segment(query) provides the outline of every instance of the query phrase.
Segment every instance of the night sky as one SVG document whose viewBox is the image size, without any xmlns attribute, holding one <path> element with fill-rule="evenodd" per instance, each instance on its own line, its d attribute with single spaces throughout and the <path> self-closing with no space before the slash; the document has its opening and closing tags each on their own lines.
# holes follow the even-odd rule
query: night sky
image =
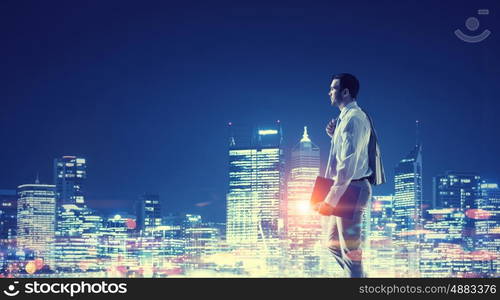
<svg viewBox="0 0 500 300">
<path fill-rule="evenodd" d="M 415 145 L 415 120 L 420 120 L 423 145 L 425 197 L 431 197 L 431 177 L 448 170 L 476 171 L 486 178 L 498 181 L 500 177 L 499 105 L 500 95 L 500 3 L 495 1 L 288 1 L 259 4 L 253 1 L 157 1 L 0 1 L 0 100 L 0 189 L 12 189 L 21 184 L 34 182 L 38 171 L 42 183 L 52 183 L 52 164 L 55 157 L 77 155 L 88 159 L 87 201 L 90 207 L 110 212 L 129 210 L 133 201 L 143 192 L 159 192 L 167 212 L 200 212 L 207 220 L 224 221 L 227 183 L 227 123 L 256 124 L 279 119 L 283 125 L 285 142 L 288 148 L 300 140 L 303 126 L 308 126 L 311 139 L 321 148 L 325 164 L 329 143 L 324 128 L 329 119 L 338 115 L 338 109 L 331 107 L 327 96 L 331 74 L 343 72 L 355 74 L 361 82 L 358 104 L 372 114 L 377 129 L 389 183 L 374 190 L 376 194 L 392 193 L 394 166 Z M 493 33 L 485 41 L 476 44 L 464 43 L 452 33 L 459 28 L 470 35 L 489 29 Z M 473 34 L 465 26 L 466 17 L 478 17 L 481 26 Z M 490 15 L 477 16 L 477 9 L 490 9 Z"/>
</svg>

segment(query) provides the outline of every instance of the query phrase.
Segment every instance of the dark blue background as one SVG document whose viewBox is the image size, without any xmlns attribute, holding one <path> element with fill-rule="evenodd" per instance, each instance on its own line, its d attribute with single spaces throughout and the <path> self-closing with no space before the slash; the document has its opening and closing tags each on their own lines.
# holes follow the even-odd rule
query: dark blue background
<svg viewBox="0 0 500 300">
<path fill-rule="evenodd" d="M 323 127 L 339 111 L 329 106 L 327 94 L 332 73 L 351 72 L 362 81 L 358 104 L 371 113 L 377 127 L 390 183 L 375 190 L 375 194 L 392 193 L 393 166 L 415 145 L 415 120 L 421 120 L 424 151 L 425 197 L 431 197 L 431 177 L 448 169 L 480 172 L 484 177 L 496 180 L 500 177 L 500 150 L 498 118 L 500 83 L 500 6 L 498 1 L 426 1 L 287 1 L 262 4 L 246 1 L 174 1 L 2 1 L 0 5 L 0 88 L 0 188 L 14 188 L 20 184 L 33 182 L 38 171 L 43 183 L 52 183 L 52 159 L 64 155 L 80 155 L 88 159 L 88 203 L 93 207 L 108 210 L 127 210 L 140 193 L 147 191 L 159 192 L 168 212 L 196 212 L 214 220 L 224 220 L 227 179 L 227 121 L 250 124 L 281 119 L 287 147 L 299 142 L 303 125 L 308 125 L 311 139 L 321 147 L 324 159 L 329 143 Z M 463 43 L 452 33 L 457 27 L 468 33 L 463 22 L 482 8 L 490 9 L 490 15 L 478 17 L 481 23 L 478 32 L 488 28 L 493 34 L 480 44 Z M 185 185 L 187 177 L 195 184 Z"/>
</svg>

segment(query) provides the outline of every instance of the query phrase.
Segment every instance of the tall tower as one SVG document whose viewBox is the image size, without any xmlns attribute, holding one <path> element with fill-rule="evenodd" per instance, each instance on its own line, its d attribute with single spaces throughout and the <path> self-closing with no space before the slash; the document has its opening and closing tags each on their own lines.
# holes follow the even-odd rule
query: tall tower
<svg viewBox="0 0 500 300">
<path fill-rule="evenodd" d="M 395 169 L 395 193 L 393 201 L 393 221 L 396 227 L 395 242 L 397 248 L 396 253 L 396 276 L 412 277 L 419 276 L 419 232 L 422 228 L 423 216 L 423 209 L 422 158 L 422 146 L 419 140 L 419 121 L 416 122 L 417 141 L 415 146 L 398 164 Z"/>
<path fill-rule="evenodd" d="M 86 178 L 86 159 L 74 156 L 62 156 L 64 157 L 54 159 L 54 180 L 56 192 L 57 205 L 56 224 L 56 237 L 54 249 L 55 257 L 55 265 L 57 269 L 70 272 L 79 271 L 84 271 L 90 268 L 96 268 L 98 239 L 97 234 L 101 219 L 85 205 L 84 185 Z"/>
<path fill-rule="evenodd" d="M 157 227 L 162 225 L 161 207 L 160 198 L 159 194 L 148 193 L 144 193 L 136 203 L 137 223 L 137 229 L 146 231 L 149 228 Z"/>
<path fill-rule="evenodd" d="M 412 151 L 399 162 L 395 170 L 395 183 L 394 208 L 394 212 L 393 219 L 397 226 L 397 230 L 404 232 L 416 230 L 421 222 L 423 198 L 422 193 L 422 158 L 420 145 L 417 145 Z"/>
<path fill-rule="evenodd" d="M 297 269 L 297 271 L 312 275 L 319 266 L 319 261 L 320 257 L 316 250 L 320 247 L 322 231 L 319 214 L 311 210 L 310 205 L 310 199 L 315 180 L 320 172 L 320 150 L 316 145 L 312 143 L 308 135 L 307 127 L 304 127 L 304 132 L 301 141 L 293 147 L 291 152 L 290 169 L 288 180 L 286 211 L 286 228 L 287 234 L 290 244 L 290 257 L 293 262 L 292 266 Z"/>
<path fill-rule="evenodd" d="M 78 158 L 75 156 L 64 156 L 61 158 L 56 158 L 54 161 L 54 182 L 56 186 L 57 200 L 58 205 L 69 204 L 74 204 L 80 206 L 84 204 L 84 184 L 86 177 L 86 160 L 83 158 Z"/>
<path fill-rule="evenodd" d="M 17 187 L 18 200 L 17 213 L 17 248 L 25 251 L 25 253 L 32 253 L 34 257 L 42 258 L 46 264 L 53 268 L 53 248 L 55 233 L 56 211 L 56 198 L 54 185 L 40 184 L 38 182 L 34 184 L 24 184 Z"/>
<path fill-rule="evenodd" d="M 254 128 L 252 132 L 238 132 L 230 122 L 230 129 L 231 135 L 229 147 L 229 187 L 227 197 L 227 240 L 230 245 L 253 244 L 260 242 L 268 243 L 279 239 L 284 227 L 282 209 L 285 194 L 284 177 L 284 155 L 282 147 L 282 130 L 279 121 L 269 126 L 261 126 Z"/>
<path fill-rule="evenodd" d="M 10 244 L 11 241 L 13 241 L 16 235 L 17 221 L 17 195 L 16 190 L 4 190 L 0 189 L 0 250 L 4 248 L 2 246 Z"/>
<path fill-rule="evenodd" d="M 9 260 L 15 258 L 16 246 L 17 215 L 17 195 L 16 190 L 6 190 L 0 189 L 0 266 L 5 266 Z"/>
<path fill-rule="evenodd" d="M 412 231 L 417 229 L 421 229 L 421 225 L 423 214 L 423 202 L 422 165 L 422 144 L 419 138 L 419 122 L 417 119 L 416 124 L 416 145 L 398 164 L 395 169 L 395 192 L 393 205 L 394 205 L 393 219 L 397 226 L 396 230 L 400 230 L 403 232 Z"/>
<path fill-rule="evenodd" d="M 500 261 L 497 256 L 500 252 L 500 236 L 498 233 L 500 226 L 500 189 L 498 183 L 483 181 L 480 186 L 481 196 L 477 201 L 477 208 L 473 214 L 469 212 L 468 216 L 475 219 L 475 230 L 474 247 L 475 251 L 482 252 L 486 254 L 480 261 L 478 258 L 475 271 L 485 277 L 498 277 L 500 273 Z"/>
</svg>

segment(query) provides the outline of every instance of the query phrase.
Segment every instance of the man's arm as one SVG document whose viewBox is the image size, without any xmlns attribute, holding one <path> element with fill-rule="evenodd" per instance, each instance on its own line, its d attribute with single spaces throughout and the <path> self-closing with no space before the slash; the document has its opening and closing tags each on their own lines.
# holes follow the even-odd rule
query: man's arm
<svg viewBox="0 0 500 300">
<path fill-rule="evenodd" d="M 341 144 L 339 148 L 338 159 L 336 167 L 337 175 L 331 188 L 330 191 L 325 199 L 325 202 L 334 207 L 346 190 L 352 179 L 358 163 L 363 137 L 363 122 L 357 117 L 352 117 L 340 133 L 341 139 Z"/>
</svg>

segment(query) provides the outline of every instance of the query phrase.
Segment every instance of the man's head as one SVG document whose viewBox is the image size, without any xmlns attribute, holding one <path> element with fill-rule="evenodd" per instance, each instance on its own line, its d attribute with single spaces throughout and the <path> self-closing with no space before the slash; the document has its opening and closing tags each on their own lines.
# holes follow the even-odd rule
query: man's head
<svg viewBox="0 0 500 300">
<path fill-rule="evenodd" d="M 356 99 L 359 89 L 359 82 L 356 77 L 350 74 L 346 73 L 341 73 L 333 76 L 333 78 L 330 86 L 330 90 L 329 94 L 332 106 L 338 106 L 342 103 L 346 104 Z"/>
</svg>

